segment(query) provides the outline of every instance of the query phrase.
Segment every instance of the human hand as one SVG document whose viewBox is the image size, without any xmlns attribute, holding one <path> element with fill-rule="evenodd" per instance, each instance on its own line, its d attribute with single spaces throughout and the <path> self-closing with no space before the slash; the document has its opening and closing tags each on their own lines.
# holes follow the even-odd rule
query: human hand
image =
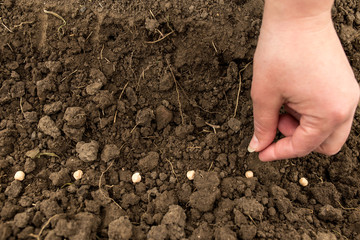
<svg viewBox="0 0 360 240">
<path fill-rule="evenodd" d="M 297 12 L 294 18 L 283 9 L 271 4 L 282 2 L 280 0 L 265 3 L 265 9 L 262 27 L 254 59 L 254 68 L 251 94 L 253 102 L 254 126 L 254 135 L 247 150 L 259 152 L 260 161 L 268 161 L 305 156 L 313 151 L 329 155 L 333 155 L 339 151 L 349 135 L 354 115 L 359 99 L 359 87 L 333 26 L 330 11 L 332 1 L 328 1 L 327 9 L 323 4 L 317 11 L 306 8 L 307 12 L 303 14 Z M 273 144 L 277 129 L 286 137 Z M 316 2 L 312 0 L 285 0 L 285 2 L 297 2 L 297 4 Z M 280 107 L 284 105 L 287 114 L 279 116 Z"/>
</svg>

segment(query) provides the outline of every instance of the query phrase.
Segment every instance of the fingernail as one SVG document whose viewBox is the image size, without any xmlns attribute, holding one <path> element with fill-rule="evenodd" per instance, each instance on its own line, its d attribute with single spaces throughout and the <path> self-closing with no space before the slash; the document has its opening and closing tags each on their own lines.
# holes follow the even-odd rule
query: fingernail
<svg viewBox="0 0 360 240">
<path fill-rule="evenodd" d="M 251 140 L 247 150 L 251 153 L 256 151 L 258 147 L 259 143 L 259 142 L 256 136 L 254 134 Z"/>
</svg>

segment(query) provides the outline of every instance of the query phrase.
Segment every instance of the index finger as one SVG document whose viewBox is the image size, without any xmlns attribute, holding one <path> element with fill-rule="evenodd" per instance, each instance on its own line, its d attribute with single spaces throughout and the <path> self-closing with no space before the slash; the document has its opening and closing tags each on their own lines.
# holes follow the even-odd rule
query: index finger
<svg viewBox="0 0 360 240">
<path fill-rule="evenodd" d="M 283 138 L 276 142 L 272 144 L 258 154 L 261 161 L 270 161 L 284 159 L 299 157 L 303 157 L 311 152 L 321 145 L 328 137 L 331 133 L 332 128 L 319 125 L 317 120 L 314 121 L 304 117 L 301 119 L 300 124 L 296 129 L 293 135 Z"/>
</svg>

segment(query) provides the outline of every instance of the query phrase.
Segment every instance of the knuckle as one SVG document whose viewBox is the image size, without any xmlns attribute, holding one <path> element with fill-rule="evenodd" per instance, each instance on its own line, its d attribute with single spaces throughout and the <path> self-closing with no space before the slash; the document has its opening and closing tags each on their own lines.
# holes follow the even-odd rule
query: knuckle
<svg viewBox="0 0 360 240">
<path fill-rule="evenodd" d="M 324 154 L 328 156 L 331 156 L 337 154 L 341 149 L 341 145 L 340 147 L 336 146 L 325 145 L 321 145 L 317 151 L 318 152 Z"/>
<path fill-rule="evenodd" d="M 330 114 L 329 114 L 332 120 L 335 124 L 341 123 L 348 119 L 351 114 L 349 110 L 343 107 L 336 107 L 331 109 Z"/>
</svg>

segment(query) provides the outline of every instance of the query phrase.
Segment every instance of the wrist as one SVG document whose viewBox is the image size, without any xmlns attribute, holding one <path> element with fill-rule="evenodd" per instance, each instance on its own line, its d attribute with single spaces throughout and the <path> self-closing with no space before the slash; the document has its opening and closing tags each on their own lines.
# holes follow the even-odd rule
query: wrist
<svg viewBox="0 0 360 240">
<path fill-rule="evenodd" d="M 331 8 L 334 0 L 320 0 L 316 1 L 312 0 L 265 0 L 265 5 L 262 28 L 270 30 L 285 31 L 294 31 L 292 30 L 301 31 L 303 30 L 308 31 L 317 31 L 321 30 L 325 27 L 332 25 L 331 12 Z"/>
</svg>

